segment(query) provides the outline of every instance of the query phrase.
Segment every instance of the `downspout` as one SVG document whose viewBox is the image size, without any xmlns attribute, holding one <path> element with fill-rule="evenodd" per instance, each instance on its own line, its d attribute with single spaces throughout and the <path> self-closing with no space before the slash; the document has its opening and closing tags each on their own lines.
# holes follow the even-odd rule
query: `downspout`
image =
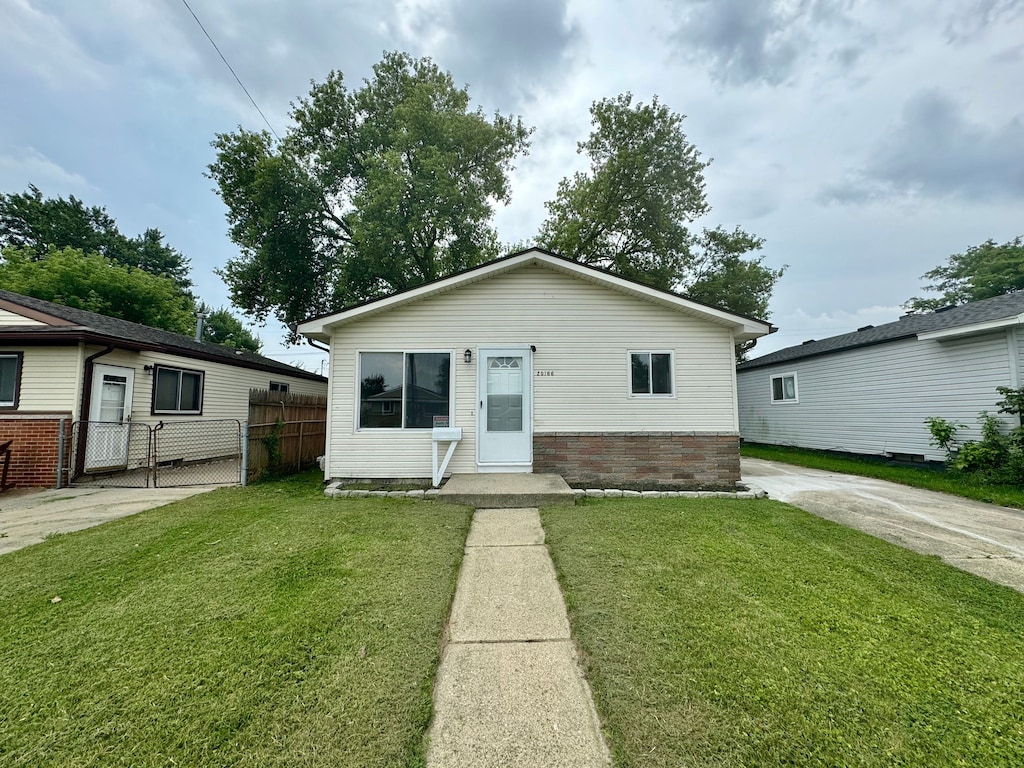
<svg viewBox="0 0 1024 768">
<path fill-rule="evenodd" d="M 85 445 L 86 445 L 91 404 L 91 396 L 94 368 L 94 360 L 115 350 L 113 345 L 108 345 L 104 349 L 87 357 L 84 362 L 83 384 L 82 391 L 77 452 L 75 464 L 75 478 L 84 473 Z"/>
</svg>

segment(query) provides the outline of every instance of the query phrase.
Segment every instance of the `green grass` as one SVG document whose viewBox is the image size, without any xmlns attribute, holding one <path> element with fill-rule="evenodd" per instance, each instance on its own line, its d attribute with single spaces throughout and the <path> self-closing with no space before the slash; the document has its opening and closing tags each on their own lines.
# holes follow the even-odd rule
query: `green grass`
<svg viewBox="0 0 1024 768">
<path fill-rule="evenodd" d="M 972 499 L 1011 507 L 1024 509 L 1024 489 L 1006 485 L 990 485 L 974 482 L 966 477 L 937 470 L 888 464 L 883 461 L 840 456 L 826 452 L 790 447 L 743 443 L 740 454 L 747 457 L 787 463 L 817 469 L 871 477 L 920 488 L 948 493 Z"/>
<path fill-rule="evenodd" d="M 423 735 L 432 712 L 431 693 L 441 637 L 470 520 L 468 509 L 390 499 L 326 499 L 316 479 L 310 476 L 242 489 L 223 489 L 0 557 L 0 764 L 7 766 L 394 766 L 423 764 Z"/>
<path fill-rule="evenodd" d="M 548 543 L 567 599 L 572 627 L 617 766 L 1017 766 L 1024 751 L 1024 595 L 775 501 L 591 500 L 574 509 L 547 509 L 542 512 Z"/>
</svg>

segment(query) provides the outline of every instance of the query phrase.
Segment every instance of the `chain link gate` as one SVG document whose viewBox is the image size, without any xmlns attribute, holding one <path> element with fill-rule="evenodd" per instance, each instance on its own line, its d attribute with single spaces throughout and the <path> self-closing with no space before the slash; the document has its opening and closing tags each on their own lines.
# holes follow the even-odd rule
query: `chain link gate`
<svg viewBox="0 0 1024 768">
<path fill-rule="evenodd" d="M 76 421 L 66 435 L 60 451 L 62 476 L 68 485 L 91 485 L 107 487 L 155 487 L 236 484 L 242 480 L 242 426 L 239 420 L 206 420 L 202 421 L 162 421 L 156 424 Z"/>
</svg>

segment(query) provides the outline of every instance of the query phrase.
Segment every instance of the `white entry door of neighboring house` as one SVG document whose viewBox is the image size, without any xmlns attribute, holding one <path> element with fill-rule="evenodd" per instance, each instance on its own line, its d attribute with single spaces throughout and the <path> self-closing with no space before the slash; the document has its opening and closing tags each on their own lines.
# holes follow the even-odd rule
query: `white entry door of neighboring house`
<svg viewBox="0 0 1024 768">
<path fill-rule="evenodd" d="M 478 413 L 477 446 L 479 471 L 511 471 L 530 472 L 532 467 L 532 361 L 530 347 L 517 348 L 480 348 L 478 354 Z"/>
<path fill-rule="evenodd" d="M 134 369 L 125 367 L 96 364 L 94 368 L 85 456 L 85 471 L 122 467 L 127 466 Z"/>
</svg>

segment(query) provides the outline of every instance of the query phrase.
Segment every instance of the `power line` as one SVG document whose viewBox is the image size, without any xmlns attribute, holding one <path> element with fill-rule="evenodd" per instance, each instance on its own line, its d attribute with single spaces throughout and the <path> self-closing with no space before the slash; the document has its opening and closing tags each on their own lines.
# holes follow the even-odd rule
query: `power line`
<svg viewBox="0 0 1024 768">
<path fill-rule="evenodd" d="M 279 142 L 281 140 L 273 127 L 240 79 L 237 74 L 220 49 L 190 6 L 186 0 L 181 0 L 231 73 L 250 101 Z"/>
</svg>

